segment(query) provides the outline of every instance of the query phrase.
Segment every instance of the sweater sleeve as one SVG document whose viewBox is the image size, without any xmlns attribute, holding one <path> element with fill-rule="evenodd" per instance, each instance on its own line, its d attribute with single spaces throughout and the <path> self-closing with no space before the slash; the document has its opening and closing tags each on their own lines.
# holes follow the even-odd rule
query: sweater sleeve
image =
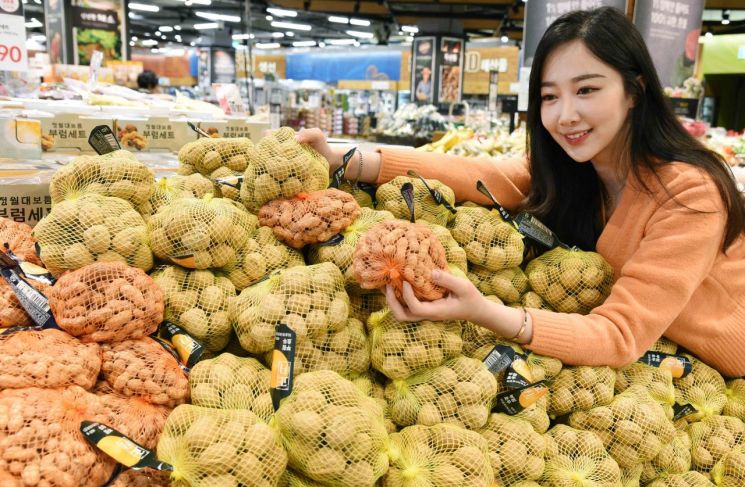
<svg viewBox="0 0 745 487">
<path fill-rule="evenodd" d="M 567 364 L 620 367 L 630 364 L 643 355 L 681 313 L 698 287 L 709 273 L 722 244 L 726 219 L 726 212 L 714 183 L 709 178 L 689 177 L 676 179 L 669 192 L 674 196 L 661 204 L 653 202 L 651 195 L 649 204 L 659 205 L 646 224 L 644 234 L 637 250 L 623 266 L 607 300 L 588 315 L 568 314 L 530 309 L 534 327 L 532 340 L 527 347 L 538 353 L 558 358 Z"/>
<path fill-rule="evenodd" d="M 413 170 L 423 177 L 439 180 L 453 189 L 457 201 L 470 201 L 482 204 L 490 204 L 490 200 L 476 189 L 476 181 L 482 180 L 503 206 L 508 209 L 515 209 L 528 193 L 530 185 L 530 174 L 527 158 L 522 158 L 499 160 L 483 157 L 476 158 L 429 152 L 422 152 L 411 149 L 391 148 L 380 148 L 381 165 L 377 183 L 382 184 L 400 175 L 406 175 L 408 170 Z"/>
</svg>

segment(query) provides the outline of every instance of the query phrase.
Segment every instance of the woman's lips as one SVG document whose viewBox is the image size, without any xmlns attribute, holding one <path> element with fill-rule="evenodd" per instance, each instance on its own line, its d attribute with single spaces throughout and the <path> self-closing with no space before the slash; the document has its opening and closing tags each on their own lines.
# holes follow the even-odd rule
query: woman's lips
<svg viewBox="0 0 745 487">
<path fill-rule="evenodd" d="M 591 129 L 580 132 L 575 132 L 571 134 L 564 134 L 565 141 L 571 145 L 576 145 L 580 144 L 586 140 L 592 129 Z"/>
</svg>

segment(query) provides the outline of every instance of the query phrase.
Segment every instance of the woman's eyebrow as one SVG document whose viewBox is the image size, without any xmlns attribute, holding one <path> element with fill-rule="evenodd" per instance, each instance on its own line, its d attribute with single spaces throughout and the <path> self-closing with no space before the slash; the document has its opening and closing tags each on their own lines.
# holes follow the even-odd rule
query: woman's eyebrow
<svg viewBox="0 0 745 487">
<path fill-rule="evenodd" d="M 605 76 L 600 74 L 594 73 L 589 73 L 574 77 L 570 80 L 574 83 L 580 82 L 586 80 L 596 78 L 605 78 Z M 549 87 L 556 86 L 556 83 L 552 81 L 541 81 L 541 87 Z"/>
</svg>

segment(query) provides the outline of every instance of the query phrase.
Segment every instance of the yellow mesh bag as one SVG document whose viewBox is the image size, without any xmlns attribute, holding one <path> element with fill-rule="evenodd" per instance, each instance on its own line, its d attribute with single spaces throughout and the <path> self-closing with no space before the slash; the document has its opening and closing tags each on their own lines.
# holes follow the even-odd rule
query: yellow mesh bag
<svg viewBox="0 0 745 487">
<path fill-rule="evenodd" d="M 309 193 L 300 193 L 291 198 L 282 198 L 273 200 L 261 206 L 258 212 L 258 216 L 260 224 L 271 228 L 279 240 L 294 248 L 301 248 L 309 244 L 315 244 L 327 241 L 341 232 L 351 224 L 360 214 L 360 207 L 351 195 L 334 188 L 330 188 Z"/>
<path fill-rule="evenodd" d="M 415 219 L 419 221 L 424 221 L 442 226 L 446 226 L 451 216 L 451 212 L 443 205 L 436 202 L 425 185 L 419 178 L 404 176 L 398 176 L 390 181 L 379 186 L 376 192 L 376 198 L 378 202 L 377 208 L 391 212 L 396 218 L 409 220 L 410 212 L 406 203 L 401 194 L 401 189 L 405 183 L 411 183 L 413 187 Z M 426 179 L 427 185 L 438 192 L 447 203 L 452 206 L 456 203 L 453 190 L 438 180 Z"/>
<path fill-rule="evenodd" d="M 375 206 L 373 199 L 373 195 L 364 190 L 361 186 L 354 182 L 345 179 L 341 183 L 338 189 L 351 194 L 361 207 L 373 209 Z M 373 190 L 376 188 L 372 185 Z"/>
<path fill-rule="evenodd" d="M 266 227 L 259 227 L 251 236 L 243 247 L 238 250 L 235 263 L 220 270 L 234 285 L 236 289 L 240 291 L 254 284 L 275 271 L 281 269 L 305 265 L 305 260 L 300 252 L 285 245 L 279 241 L 270 228 Z"/>
<path fill-rule="evenodd" d="M 536 432 L 543 434 L 547 432 L 550 426 L 551 421 L 547 411 L 549 400 L 549 395 L 545 395 L 540 398 L 532 405 L 512 417 L 524 420 L 531 424 L 531 425 Z"/>
<path fill-rule="evenodd" d="M 380 292 L 361 292 L 349 286 L 347 288 L 349 293 L 350 305 L 350 316 L 359 320 L 365 324 L 372 313 L 382 310 L 387 304 L 385 295 Z"/>
<path fill-rule="evenodd" d="M 139 269 L 116 262 L 105 263 L 99 262 L 65 274 L 57 282 L 48 292 L 49 305 L 59 327 L 83 341 L 94 341 L 98 342 L 139 338 L 152 334 L 163 320 L 164 304 L 163 293 L 152 278 Z"/>
<path fill-rule="evenodd" d="M 682 405 L 690 404 L 696 408 L 697 412 L 686 416 L 685 419 L 689 422 L 698 421 L 709 416 L 720 414 L 727 403 L 726 386 L 724 379 L 717 371 L 690 355 L 682 354 L 692 362 L 692 369 L 690 373 L 681 379 L 674 379 L 675 393 L 676 402 Z"/>
<path fill-rule="evenodd" d="M 454 238 L 464 249 L 470 263 L 480 266 L 490 271 L 497 271 L 518 266 L 523 262 L 524 245 L 522 237 L 513 225 L 503 221 L 498 211 L 479 207 L 459 207 L 449 226 L 451 232 Z"/>
<path fill-rule="evenodd" d="M 183 198 L 165 206 L 149 220 L 148 229 L 154 254 L 160 258 L 169 260 L 184 267 L 201 269 L 226 267 L 235 263 L 238 250 L 244 246 L 250 235 L 259 225 L 256 217 L 240 209 L 225 199 L 215 198 L 208 195 L 201 199 Z"/>
<path fill-rule="evenodd" d="M 475 265 L 470 266 L 467 276 L 469 280 L 485 295 L 494 295 L 500 298 L 504 302 L 508 304 L 519 303 L 522 296 L 530 290 L 528 280 L 524 272 L 519 267 L 515 267 L 494 272 L 482 267 Z"/>
<path fill-rule="evenodd" d="M 541 309 L 551 311 L 555 311 L 542 297 L 533 291 L 529 291 L 524 294 L 520 297 L 520 302 L 511 304 L 512 307 L 517 307 L 518 304 L 522 307 L 536 309 Z"/>
<path fill-rule="evenodd" d="M 234 313 L 235 288 L 229 279 L 217 276 L 208 270 L 190 270 L 175 266 L 161 266 L 151 276 L 163 292 L 165 304 L 164 319 L 177 324 L 198 340 L 210 351 L 218 351 L 225 348 L 230 338 L 232 330 L 231 318 Z"/>
<path fill-rule="evenodd" d="M 126 397 L 139 396 L 152 403 L 172 407 L 187 401 L 189 394 L 188 380 L 175 358 L 156 341 L 150 338 L 102 344 L 102 362 L 101 373 L 103 378 L 115 392 Z"/>
<path fill-rule="evenodd" d="M 499 344 L 502 345 L 515 346 L 516 351 L 519 350 L 519 353 L 524 353 L 518 345 L 508 341 L 497 335 L 492 331 L 486 328 L 470 322 L 464 322 L 462 328 L 462 340 L 463 344 L 462 351 L 463 355 L 480 360 L 484 360 L 494 347 Z M 487 299 L 493 301 L 501 303 L 500 299 L 493 296 L 487 296 Z"/>
<path fill-rule="evenodd" d="M 468 269 L 468 262 L 465 251 L 460 246 L 450 233 L 447 228 L 439 225 L 429 223 L 422 221 L 431 228 L 434 234 L 440 242 L 445 250 L 446 259 L 451 269 L 454 266 L 465 274 Z"/>
<path fill-rule="evenodd" d="M 40 256 L 45 266 L 56 278 L 66 271 L 78 269 L 94 262 L 121 262 L 147 271 L 153 266 L 153 256 L 148 243 L 147 229 L 143 217 L 125 201 L 117 198 L 89 194 L 77 199 L 64 201 L 54 206 L 50 214 L 39 222 L 34 229 L 34 235 L 40 247 Z"/>
<path fill-rule="evenodd" d="M 660 352 L 670 354 L 676 354 L 678 349 L 678 345 L 672 341 L 664 337 L 662 337 L 656 341 L 650 349 L 650 351 L 656 352 Z"/>
<path fill-rule="evenodd" d="M 494 482 L 494 476 L 489 460 L 489 446 L 483 437 L 477 433 L 446 424 L 439 424 L 431 426 L 414 425 L 392 434 L 390 438 L 390 468 L 383 480 L 383 485 L 387 487 L 411 487 L 425 485 L 435 487 L 464 486 L 491 487 Z"/>
<path fill-rule="evenodd" d="M 637 362 L 616 370 L 615 393 L 621 393 L 631 386 L 636 385 L 645 387 L 653 399 L 662 405 L 668 418 L 672 419 L 674 415 L 673 407 L 675 403 L 675 389 L 673 385 L 673 378 L 669 369 L 651 366 L 641 362 Z"/>
<path fill-rule="evenodd" d="M 526 421 L 500 413 L 492 413 L 486 425 L 477 431 L 487 440 L 490 461 L 497 485 L 513 485 L 517 482 L 527 480 L 539 480 L 544 472 L 545 464 L 544 459 L 546 447 L 546 439 L 534 430 L 531 424 Z"/>
<path fill-rule="evenodd" d="M 497 380 L 481 361 L 465 357 L 458 357 L 439 367 L 421 372 L 406 379 L 393 380 L 386 386 L 385 395 L 388 402 L 393 421 L 400 426 L 418 424 L 429 426 L 440 423 L 450 423 L 470 429 L 476 429 L 484 426 L 487 422 L 492 404 L 499 389 Z"/>
<path fill-rule="evenodd" d="M 640 480 L 643 467 L 640 463 L 634 466 L 629 468 L 621 468 L 621 487 L 638 487 L 640 484 Z"/>
<path fill-rule="evenodd" d="M 586 314 L 601 304 L 609 294 L 613 281 L 613 269 L 599 254 L 575 249 L 566 249 L 558 247 L 533 260 L 527 265 L 526 272 L 532 289 L 543 298 L 557 311 L 564 313 L 577 313 Z"/>
<path fill-rule="evenodd" d="M 242 291 L 236 301 L 234 328 L 242 347 L 249 352 L 256 354 L 262 354 L 273 350 L 276 324 L 285 323 L 301 338 L 307 336 L 315 337 L 342 330 L 348 324 L 349 299 L 344 289 L 342 272 L 332 263 L 324 263 L 316 265 L 288 268 L 274 274 L 267 279 Z"/>
<path fill-rule="evenodd" d="M 148 468 L 142 470 L 133 470 L 129 469 L 121 473 L 108 487 L 170 487 L 170 472 L 153 470 Z"/>
<path fill-rule="evenodd" d="M 691 459 L 692 469 L 707 475 L 717 462 L 721 460 L 724 456 L 738 446 L 745 444 L 745 423 L 736 418 L 727 416 L 709 416 L 698 422 L 690 424 L 687 431 L 691 441 Z"/>
<path fill-rule="evenodd" d="M 356 284 L 352 271 L 353 256 L 357 243 L 364 234 L 379 222 L 394 220 L 393 214 L 386 211 L 378 211 L 366 208 L 362 208 L 358 217 L 340 233 L 343 238 L 339 243 L 326 245 L 317 245 L 310 247 L 308 254 L 308 263 L 315 264 L 325 262 L 332 262 L 340 269 L 345 277 L 345 282 L 347 286 Z"/>
<path fill-rule="evenodd" d="M 6 218 L 0 218 L 0 251 L 4 251 L 4 244 L 7 244 L 11 251 L 22 260 L 37 265 L 42 265 L 41 261 L 36 253 L 35 246 L 36 242 L 32 234 L 33 229 L 26 224 L 13 221 Z"/>
<path fill-rule="evenodd" d="M 178 159 L 184 167 L 208 177 L 219 168 L 224 168 L 241 173 L 246 170 L 249 160 L 249 153 L 253 146 L 250 139 L 246 138 L 201 138 L 186 144 L 179 150 Z"/>
<path fill-rule="evenodd" d="M 745 484 L 745 446 L 742 445 L 735 448 L 731 451 L 725 454 L 716 464 L 711 472 L 711 476 L 715 484 L 719 487 L 739 487 Z"/>
<path fill-rule="evenodd" d="M 65 486 L 104 485 L 114 471 L 115 461 L 87 442 L 80 431 L 80 423 L 84 420 L 104 422 L 103 407 L 96 396 L 77 386 L 72 386 L 64 389 L 7 389 L 0 392 L 0 480 L 4 481 L 3 485 L 18 486 Z"/>
<path fill-rule="evenodd" d="M 276 430 L 266 424 L 251 411 L 243 409 L 222 410 L 182 404 L 174 410 L 168 418 L 157 447 L 158 458 L 174 466 L 171 476 L 172 485 L 204 486 L 215 487 L 244 485 L 249 486 L 276 485 L 286 467 L 287 457 Z"/>
<path fill-rule="evenodd" d="M 640 478 L 643 483 L 648 483 L 659 477 L 688 472 L 691 468 L 691 446 L 690 439 L 686 431 L 676 430 L 674 438 L 668 443 L 664 444 L 658 455 L 650 461 L 643 465 L 642 473 Z"/>
<path fill-rule="evenodd" d="M 318 191 L 327 188 L 329 181 L 329 165 L 327 160 L 309 145 L 297 143 L 294 130 L 288 127 L 282 127 L 261 139 L 250 152 L 250 163 L 246 169 L 240 192 L 241 199 L 250 211 L 255 212 L 265 203 L 278 198 L 290 198 L 302 192 Z"/>
<path fill-rule="evenodd" d="M 389 307 L 374 313 L 367 320 L 367 328 L 370 336 L 371 350 L 371 362 L 373 367 L 391 379 L 404 379 L 422 370 L 437 367 L 461 354 L 463 343 L 461 338 L 462 326 L 461 321 L 442 321 L 400 322 L 395 319 Z"/>
<path fill-rule="evenodd" d="M 734 379 L 726 383 L 726 388 L 725 392 L 727 399 L 726 403 L 723 409 L 722 414 L 735 417 L 745 421 L 745 379 L 739 378 L 741 379 Z"/>
<path fill-rule="evenodd" d="M 588 411 L 578 411 L 571 414 L 570 425 L 575 428 L 593 432 L 600 438 L 606 449 L 622 469 L 629 469 L 656 457 L 664 444 L 669 444 L 675 435 L 675 429 L 671 421 L 667 418 L 663 409 L 649 394 L 644 386 L 634 385 L 615 397 L 609 405 L 596 407 Z"/>
<path fill-rule="evenodd" d="M 375 400 L 383 411 L 385 428 L 388 433 L 396 432 L 398 428 L 392 420 L 390 415 L 390 411 L 385 396 L 385 378 L 371 370 L 350 378 L 354 385 L 367 396 Z"/>
<path fill-rule="evenodd" d="M 53 204 L 59 203 L 66 199 L 74 199 L 86 194 L 97 194 L 102 196 L 115 197 L 129 202 L 133 207 L 137 208 L 147 202 L 152 192 L 154 180 L 153 171 L 137 160 L 133 154 L 124 150 L 120 150 L 103 155 L 84 155 L 75 159 L 55 172 L 51 180 L 49 189 Z"/>
<path fill-rule="evenodd" d="M 202 198 L 208 194 L 215 194 L 217 193 L 214 183 L 200 174 L 196 173 L 187 176 L 175 175 L 161 179 L 153 184 L 152 192 L 148 200 L 137 208 L 143 216 L 151 216 L 156 213 L 163 207 L 169 205 L 172 201 L 183 198 Z"/>
<path fill-rule="evenodd" d="M 196 406 L 223 409 L 249 409 L 264 421 L 269 421 L 274 411 L 269 390 L 270 384 L 271 372 L 254 358 L 240 358 L 228 353 L 224 353 L 215 358 L 199 362 L 192 369 L 189 376 L 189 382 L 191 394 L 191 403 Z"/>
<path fill-rule="evenodd" d="M 561 361 L 555 358 L 544 356 L 531 352 L 529 352 L 527 356 L 527 362 L 528 368 L 535 381 L 547 380 L 552 381 L 561 372 L 563 365 Z"/>
<path fill-rule="evenodd" d="M 288 466 L 310 478 L 328 485 L 342 486 L 353 485 L 373 485 L 388 469 L 388 459 L 386 449 L 387 438 L 382 411 L 374 400 L 366 396 L 350 381 L 331 371 L 317 371 L 300 375 L 295 381 L 292 393 L 283 400 L 275 417 L 283 442 L 288 454 Z"/>
<path fill-rule="evenodd" d="M 575 487 L 590 486 L 616 486 L 621 485 L 621 473 L 618 464 L 606 451 L 600 439 L 593 433 L 574 429 L 565 425 L 557 425 L 547 433 L 546 440 L 545 471 L 539 484 L 543 485 Z"/>
<path fill-rule="evenodd" d="M 0 303 L 4 303 L 0 309 L 0 328 L 16 326 L 33 326 L 34 324 L 31 318 L 26 312 L 25 308 L 21 304 L 17 296 L 10 285 L 4 278 L 0 277 Z M 49 285 L 18 276 L 43 294 L 47 294 L 51 288 Z"/>
<path fill-rule="evenodd" d="M 101 367 L 101 351 L 96 343 L 83 343 L 64 332 L 54 329 L 45 330 L 25 330 L 6 335 L 0 334 L 0 389 L 33 387 L 54 388 L 76 385 L 89 389 L 94 385 Z"/>
<path fill-rule="evenodd" d="M 388 285 L 392 286 L 400 300 L 404 281 L 410 282 L 415 295 L 421 300 L 435 300 L 445 296 L 445 289 L 434 284 L 431 278 L 432 269 L 448 270 L 448 265 L 444 248 L 430 228 L 424 224 L 412 223 L 400 220 L 380 222 L 366 232 L 358 242 L 353 257 L 353 275 L 362 289 L 383 289 Z"/>
<path fill-rule="evenodd" d="M 586 411 L 595 407 L 609 405 L 613 399 L 614 395 L 615 372 L 608 367 L 570 366 L 565 366 L 557 376 L 550 388 L 550 402 L 548 410 L 549 414 L 559 416 L 577 411 Z"/>
<path fill-rule="evenodd" d="M 656 479 L 647 485 L 649 487 L 714 487 L 715 485 L 705 476 L 698 472 L 692 471 L 681 474 L 672 474 L 672 475 Z"/>
<path fill-rule="evenodd" d="M 289 468 L 283 472 L 278 484 L 278 487 L 323 487 L 325 484 L 316 481 L 308 478 L 301 474 Z"/>
</svg>

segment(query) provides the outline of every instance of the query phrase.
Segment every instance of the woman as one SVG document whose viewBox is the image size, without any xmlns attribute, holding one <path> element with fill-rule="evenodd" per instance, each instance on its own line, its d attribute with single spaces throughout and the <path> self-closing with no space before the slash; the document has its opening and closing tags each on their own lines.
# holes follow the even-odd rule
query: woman
<svg viewBox="0 0 745 487">
<path fill-rule="evenodd" d="M 398 320 L 457 319 L 473 321 L 540 354 L 556 357 L 569 364 L 621 367 L 638 359 L 662 335 L 678 343 L 727 376 L 745 375 L 745 207 L 722 160 L 686 133 L 666 103 L 658 77 L 640 34 L 623 14 L 611 8 L 565 14 L 550 26 L 537 48 L 530 79 L 527 129 L 530 164 L 524 160 L 492 161 L 397 149 L 357 155 L 346 174 L 352 179 L 382 183 L 411 169 L 426 177 L 439 179 L 454 188 L 457 199 L 489 203 L 474 187 L 481 178 L 507 208 L 530 211 L 556 232 L 561 240 L 586 250 L 596 250 L 613 266 L 615 282 L 607 301 L 586 316 L 530 309 L 526 312 L 487 301 L 468 280 L 440 272 L 433 273 L 434 281 L 450 290 L 448 297 L 431 303 L 419 302 L 405 284 L 403 305 L 387 290 L 388 302 Z M 342 152 L 332 149 L 318 130 L 298 133 L 298 140 L 310 143 L 338 167 Z"/>
</svg>

